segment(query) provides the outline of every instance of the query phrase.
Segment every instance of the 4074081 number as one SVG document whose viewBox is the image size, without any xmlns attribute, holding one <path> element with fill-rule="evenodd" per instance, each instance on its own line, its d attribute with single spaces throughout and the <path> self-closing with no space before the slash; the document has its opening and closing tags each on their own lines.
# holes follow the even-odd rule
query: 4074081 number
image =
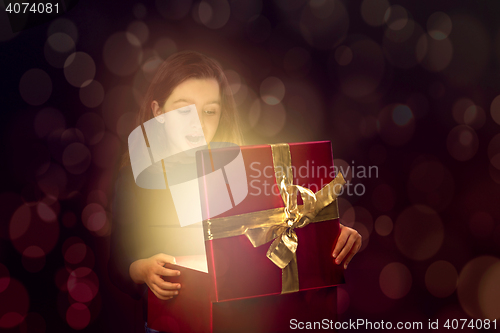
<svg viewBox="0 0 500 333">
<path fill-rule="evenodd" d="M 482 329 L 487 329 L 485 330 L 491 329 L 496 330 L 497 326 L 497 320 L 481 319 L 447 319 L 443 326 L 444 328 L 451 329 L 460 329 L 469 328 L 481 330 Z"/>
<path fill-rule="evenodd" d="M 7 13 L 14 14 L 24 14 L 28 13 L 45 14 L 55 14 L 59 13 L 59 3 L 32 3 L 26 2 L 20 3 L 16 2 L 14 3 L 10 2 L 5 9 Z"/>
</svg>

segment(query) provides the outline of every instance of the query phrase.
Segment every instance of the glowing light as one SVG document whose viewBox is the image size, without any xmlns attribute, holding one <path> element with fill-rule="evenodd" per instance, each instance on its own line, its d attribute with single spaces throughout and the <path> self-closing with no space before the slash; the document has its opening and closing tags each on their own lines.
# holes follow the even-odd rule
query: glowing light
<svg viewBox="0 0 500 333">
<path fill-rule="evenodd" d="M 339 47 L 335 53 L 335 64 L 342 65 L 336 68 L 336 74 L 341 84 L 342 93 L 355 98 L 368 95 L 374 92 L 379 85 L 383 77 L 385 70 L 385 64 L 383 52 L 378 44 L 372 40 L 368 39 L 364 39 L 351 43 L 348 48 Z M 337 52 L 342 52 L 342 56 L 337 58 Z"/>
<path fill-rule="evenodd" d="M 394 5 L 386 10 L 384 17 L 385 22 L 389 28 L 389 29 L 394 30 L 400 30 L 404 28 L 408 22 L 408 13 L 405 8 L 399 5 Z"/>
<path fill-rule="evenodd" d="M 0 294 L 4 291 L 6 290 L 9 285 L 10 281 L 10 273 L 7 267 L 0 263 Z"/>
<path fill-rule="evenodd" d="M 344 45 L 342 45 L 337 48 L 335 52 L 335 59 L 340 66 L 345 66 L 349 64 L 352 60 L 353 56 L 353 54 L 352 50 L 348 47 Z"/>
<path fill-rule="evenodd" d="M 493 119 L 496 123 L 500 125 L 500 95 L 499 95 L 495 97 L 491 103 L 490 110 L 491 115 Z"/>
<path fill-rule="evenodd" d="M 9 284 L 5 290 L 0 293 L 0 303 L 2 306 L 0 309 L 0 328 L 7 329 L 13 328 L 21 324 L 29 309 L 29 296 L 27 291 L 23 284 L 14 278 L 10 278 Z"/>
<path fill-rule="evenodd" d="M 66 313 L 66 320 L 69 326 L 71 326 L 73 329 L 80 330 L 88 326 L 90 322 L 91 315 L 89 310 L 85 304 L 78 303 L 71 304 Z"/>
<path fill-rule="evenodd" d="M 129 33 L 120 32 L 114 34 L 108 38 L 103 47 L 103 55 L 104 61 L 108 69 L 113 73 L 120 76 L 127 76 L 135 72 L 138 68 L 142 59 L 142 51 L 139 40 L 133 35 Z M 129 42 L 132 39 L 134 43 Z"/>
<path fill-rule="evenodd" d="M 96 69 L 94 61 L 91 56 L 86 53 L 82 52 L 75 52 L 68 57 L 64 64 L 64 74 L 68 82 L 72 85 L 79 88 L 84 87 L 92 82 L 93 78 L 94 78 Z"/>
<path fill-rule="evenodd" d="M 375 221 L 375 230 L 378 234 L 382 236 L 386 236 L 390 234 L 391 233 L 393 228 L 393 224 L 392 220 L 389 216 L 385 215 L 380 215 Z"/>
<path fill-rule="evenodd" d="M 285 124 L 286 120 L 286 113 L 284 108 L 282 104 L 280 103 L 273 105 L 269 105 L 256 100 L 252 105 L 249 115 L 249 118 L 251 125 L 253 124 L 255 130 L 260 134 L 267 137 L 272 137 L 278 134 L 283 128 Z"/>
<path fill-rule="evenodd" d="M 393 109 L 392 116 L 393 120 L 397 125 L 402 126 L 406 126 L 410 121 L 413 117 L 413 114 L 411 110 L 408 106 L 404 105 L 398 105 Z"/>
<path fill-rule="evenodd" d="M 427 27 L 428 33 L 433 39 L 438 40 L 442 40 L 448 37 L 451 32 L 452 28 L 452 22 L 450 18 L 446 13 L 440 12 L 435 12 L 428 18 L 427 23 Z"/>
<path fill-rule="evenodd" d="M 468 126 L 464 125 L 460 125 L 452 129 L 449 134 L 447 140 L 447 147 L 448 151 L 452 157 L 459 161 L 465 161 L 471 159 L 476 153 L 478 149 L 479 144 L 477 136 L 474 130 Z"/>
<path fill-rule="evenodd" d="M 271 105 L 275 105 L 281 102 L 285 94 L 285 87 L 283 83 L 279 78 L 273 77 L 268 77 L 261 83 L 260 87 L 260 91 L 261 99 L 267 104 Z"/>
<path fill-rule="evenodd" d="M 382 270 L 379 277 L 379 281 L 380 287 L 383 293 L 388 297 L 392 299 L 399 299 L 403 297 L 410 291 L 412 284 L 412 278 L 411 274 L 409 270 L 403 263 L 394 262 L 385 266 Z"/>
<path fill-rule="evenodd" d="M 40 247 L 36 246 L 28 246 L 22 254 L 22 262 L 23 266 L 27 271 L 33 273 L 38 272 L 44 267 L 46 259 L 44 251 Z"/>
<path fill-rule="evenodd" d="M 63 164 L 67 171 L 73 174 L 78 175 L 83 173 L 87 170 L 90 165 L 91 161 L 91 155 L 89 149 L 84 145 L 80 143 L 76 142 L 67 146 L 64 151 L 62 156 L 62 160 Z"/>
<path fill-rule="evenodd" d="M 395 146 L 399 146 L 403 145 L 409 141 L 413 135 L 415 127 L 415 121 L 412 112 L 403 105 L 398 104 L 396 105 L 390 105 L 385 107 L 380 113 L 378 119 L 380 125 L 379 129 L 379 133 L 383 140 L 387 143 Z M 393 117 L 396 115 L 396 119 Z M 400 124 L 395 121 L 397 120 Z"/>
<path fill-rule="evenodd" d="M 431 264 L 427 269 L 425 276 L 425 283 L 428 290 L 433 296 L 441 298 L 447 297 L 451 295 L 455 290 L 457 285 L 458 274 L 455 268 L 452 264 L 448 262 L 443 260 L 439 260 Z"/>
<path fill-rule="evenodd" d="M 103 207 L 96 203 L 91 203 L 84 208 L 82 212 L 82 221 L 86 228 L 92 231 L 96 231 L 100 229 L 105 225 L 107 217 Z"/>
<path fill-rule="evenodd" d="M 36 106 L 43 104 L 48 100 L 52 92 L 52 82 L 49 75 L 44 71 L 40 69 L 34 68 L 25 72 L 21 78 L 19 84 L 19 91 L 21 95 L 25 102 L 31 105 Z"/>
<path fill-rule="evenodd" d="M 141 21 L 135 21 L 130 23 L 127 29 L 129 40 L 132 44 L 136 44 L 136 42 L 130 40 L 130 34 L 136 37 L 140 44 L 142 45 L 146 43 L 148 39 L 149 35 L 149 29 L 147 25 L 143 22 Z"/>
<path fill-rule="evenodd" d="M 70 273 L 67 284 L 68 291 L 71 297 L 78 302 L 86 303 L 94 299 L 98 292 L 99 286 L 99 281 L 95 273 L 89 268 L 85 267 L 80 267 Z"/>
<path fill-rule="evenodd" d="M 500 279 L 500 263 L 497 262 L 488 269 L 483 276 L 482 280 L 479 287 L 479 304 L 482 312 L 485 318 L 500 318 L 500 309 L 498 306 L 498 301 L 500 298 L 500 288 L 498 282 Z"/>
<path fill-rule="evenodd" d="M 383 25 L 385 22 L 385 17 L 386 12 L 391 9 L 389 9 L 390 3 L 386 0 L 375 1 L 369 0 L 363 0 L 361 7 L 361 13 L 362 17 L 367 24 L 374 27 Z"/>
<path fill-rule="evenodd" d="M 420 205 L 415 205 L 405 209 L 398 217 L 395 224 L 395 238 L 396 244 L 400 251 L 406 256 L 414 260 L 425 260 L 430 258 L 435 255 L 442 245 L 444 236 L 444 229 L 439 215 L 432 209 L 426 206 Z"/>
<path fill-rule="evenodd" d="M 229 3 L 225 0 L 210 0 L 206 1 L 202 1 L 199 5 L 198 10 L 199 20 L 206 26 L 211 29 L 217 29 L 221 28 L 226 24 L 229 19 L 230 15 L 230 8 Z"/>
<path fill-rule="evenodd" d="M 498 295 L 498 279 L 494 287 L 489 280 L 492 277 L 496 277 L 497 268 L 500 261 L 499 259 L 491 256 L 480 256 L 469 261 L 462 269 L 459 275 L 457 290 L 458 297 L 460 304 L 465 312 L 470 316 L 474 318 L 485 318 L 487 314 L 483 312 L 483 308 L 488 311 L 488 314 L 498 311 L 498 298 L 495 306 L 497 310 L 490 308 L 490 298 L 484 294 L 490 292 L 493 296 Z M 488 273 L 492 269 L 493 274 Z"/>
<path fill-rule="evenodd" d="M 90 108 L 94 108 L 100 105 L 104 98 L 104 89 L 102 85 L 98 81 L 92 80 L 93 81 L 83 83 L 79 93 L 80 99 L 82 104 Z"/>
<path fill-rule="evenodd" d="M 438 72 L 443 70 L 448 67 L 452 59 L 454 52 L 452 42 L 447 38 L 441 40 L 429 39 L 427 41 L 427 51 L 425 56 L 421 62 L 422 67 L 430 71 L 434 72 Z"/>
<path fill-rule="evenodd" d="M 321 49 L 330 49 L 335 47 L 341 43 L 345 38 L 347 34 L 349 25 L 349 17 L 346 9 L 342 2 L 338 0 L 334 0 L 315 3 L 311 2 L 303 7 L 300 19 L 300 31 L 305 40 L 312 46 Z"/>
</svg>

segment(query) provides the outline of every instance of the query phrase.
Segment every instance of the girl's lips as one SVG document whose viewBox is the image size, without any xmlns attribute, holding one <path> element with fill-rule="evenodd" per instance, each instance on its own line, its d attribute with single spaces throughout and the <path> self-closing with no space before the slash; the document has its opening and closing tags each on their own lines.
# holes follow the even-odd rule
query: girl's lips
<svg viewBox="0 0 500 333">
<path fill-rule="evenodd" d="M 201 146 L 204 142 L 204 136 L 200 135 L 187 135 L 185 136 L 187 144 L 192 148 Z"/>
</svg>

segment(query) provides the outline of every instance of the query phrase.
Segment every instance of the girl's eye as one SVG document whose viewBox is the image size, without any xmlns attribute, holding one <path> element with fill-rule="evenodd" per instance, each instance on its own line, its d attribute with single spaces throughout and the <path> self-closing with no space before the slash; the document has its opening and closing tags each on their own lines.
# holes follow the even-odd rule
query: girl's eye
<svg viewBox="0 0 500 333">
<path fill-rule="evenodd" d="M 178 109 L 177 112 L 181 114 L 188 114 L 191 110 L 190 108 L 186 108 L 184 109 Z"/>
<path fill-rule="evenodd" d="M 216 111 L 214 110 L 207 110 L 206 109 L 205 114 L 210 115 L 215 115 L 216 113 Z"/>
</svg>

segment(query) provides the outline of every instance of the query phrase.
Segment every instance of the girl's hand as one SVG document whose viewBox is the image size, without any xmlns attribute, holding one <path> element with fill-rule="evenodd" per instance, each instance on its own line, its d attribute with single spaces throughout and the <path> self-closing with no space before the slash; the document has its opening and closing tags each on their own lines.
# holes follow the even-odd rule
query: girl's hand
<svg viewBox="0 0 500 333">
<path fill-rule="evenodd" d="M 175 257 L 161 253 L 148 258 L 135 261 L 129 266 L 129 273 L 133 281 L 138 284 L 146 283 L 151 291 L 161 300 L 167 300 L 172 298 L 178 294 L 178 290 L 181 286 L 177 283 L 171 283 L 162 279 L 162 276 L 176 276 L 180 275 L 180 271 L 164 268 L 165 263 L 171 263 L 175 264 Z"/>
<path fill-rule="evenodd" d="M 344 226 L 340 223 L 340 233 L 334 250 L 332 256 L 336 259 L 335 262 L 338 266 L 345 258 L 344 265 L 344 269 L 345 269 L 355 254 L 357 253 L 361 246 L 362 242 L 362 238 L 360 234 L 355 230 L 351 228 Z"/>
</svg>

